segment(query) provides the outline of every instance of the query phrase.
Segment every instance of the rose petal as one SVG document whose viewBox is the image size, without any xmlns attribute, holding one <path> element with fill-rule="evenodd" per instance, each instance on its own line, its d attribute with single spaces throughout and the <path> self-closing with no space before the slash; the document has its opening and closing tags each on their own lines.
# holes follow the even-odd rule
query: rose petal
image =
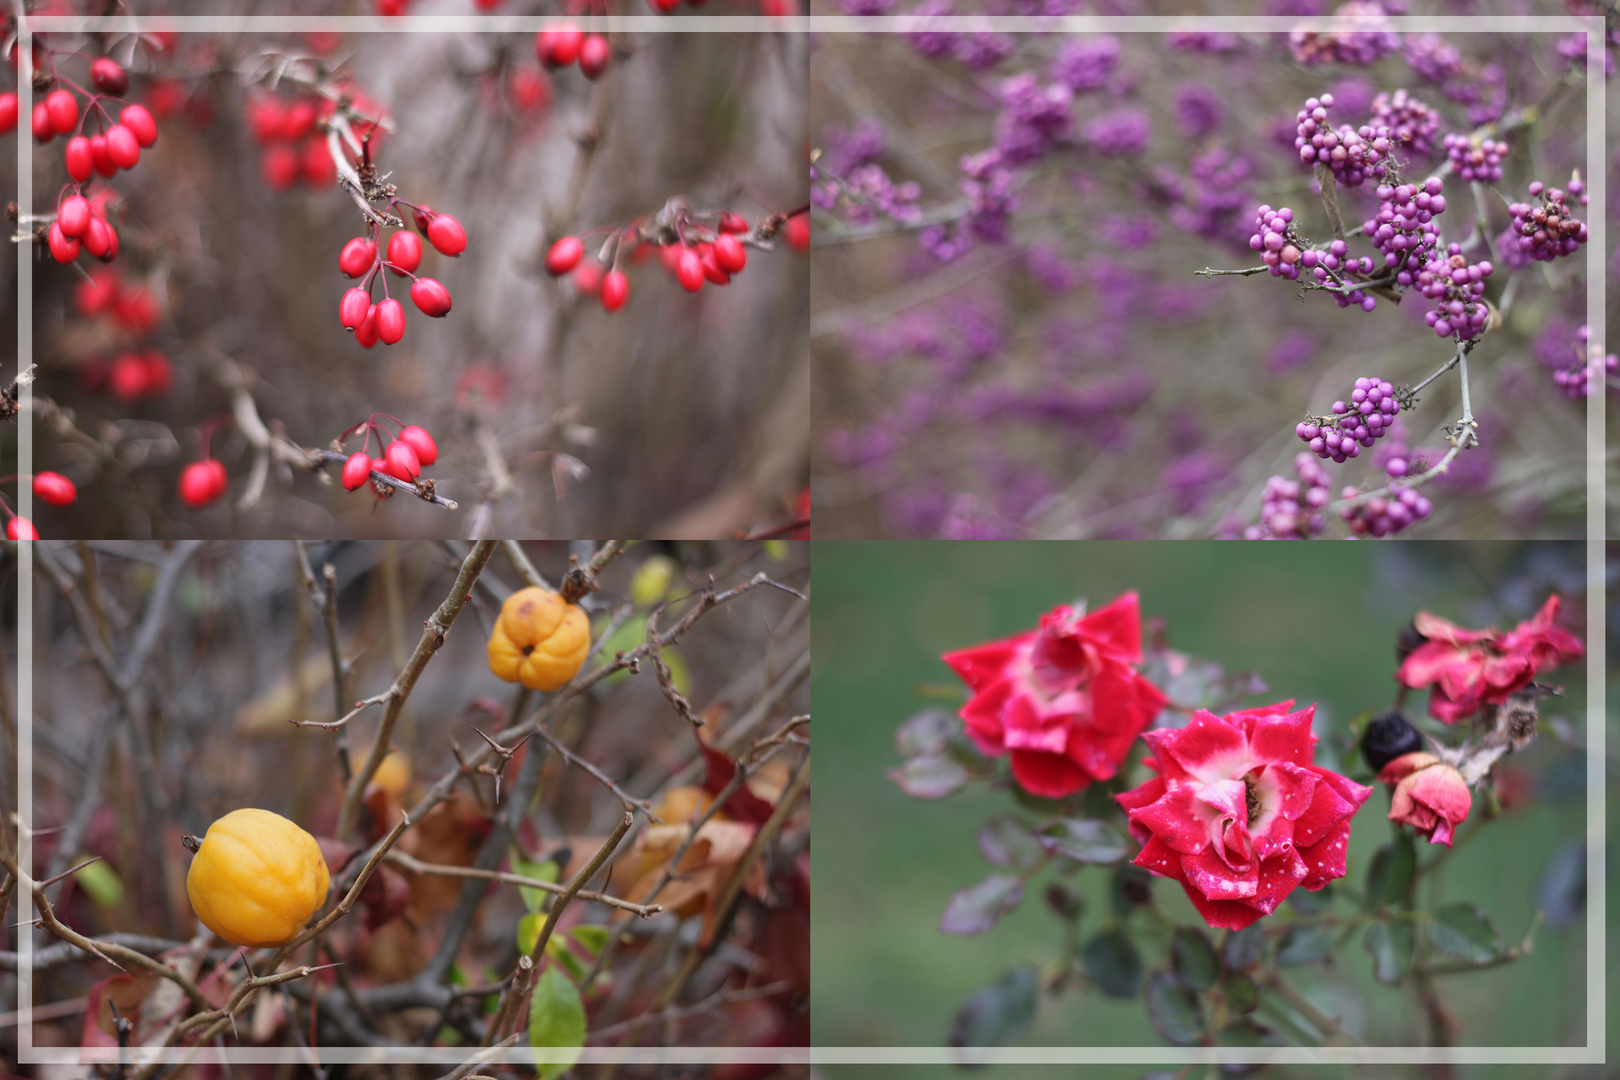
<svg viewBox="0 0 1620 1080">
<path fill-rule="evenodd" d="M 1165 845 L 1182 854 L 1192 854 L 1203 851 L 1211 843 L 1213 830 L 1220 817 L 1219 813 L 1200 803 L 1191 786 L 1182 785 L 1169 790 L 1156 802 L 1130 811 L 1131 819 L 1145 827 Z"/>
<path fill-rule="evenodd" d="M 1035 637 L 1033 633 L 1027 633 L 969 648 L 946 653 L 942 658 L 970 688 L 977 690 L 991 682 L 1003 678 L 1009 665 L 1027 651 L 1028 643 Z"/>
<path fill-rule="evenodd" d="M 1337 825 L 1354 813 L 1370 794 L 1371 790 L 1328 771 L 1319 769 L 1313 770 L 1323 782 L 1318 784 L 1313 792 L 1310 807 L 1295 821 L 1294 842 L 1302 850 L 1317 844 Z M 1340 781 L 1364 792 L 1359 799 L 1353 798 L 1354 793 L 1341 790 L 1341 784 L 1334 781 Z"/>
<path fill-rule="evenodd" d="M 1181 864 L 1186 882 L 1209 899 L 1230 900 L 1255 896 L 1258 886 L 1258 860 L 1252 859 L 1245 865 L 1238 867 L 1229 866 L 1217 851 L 1217 844 L 1202 852 L 1183 856 Z"/>
<path fill-rule="evenodd" d="M 1312 753 L 1316 740 L 1312 727 L 1315 706 L 1311 705 L 1300 711 L 1282 716 L 1265 716 L 1256 718 L 1249 740 L 1254 757 L 1259 760 L 1289 763 L 1300 766 L 1309 766 L 1312 762 Z"/>
<path fill-rule="evenodd" d="M 1300 886 L 1310 891 L 1319 890 L 1331 881 L 1344 876 L 1346 872 L 1346 854 L 1350 832 L 1350 823 L 1345 819 L 1327 833 L 1320 842 L 1312 846 L 1295 845 L 1307 869 L 1307 874 Z"/>
<path fill-rule="evenodd" d="M 1198 890 L 1184 882 L 1183 887 L 1189 899 L 1211 928 L 1238 931 L 1244 929 L 1262 917 L 1264 913 L 1245 902 L 1224 900 L 1212 901 L 1203 896 Z"/>
<path fill-rule="evenodd" d="M 1185 876 L 1182 869 L 1182 855 L 1170 848 L 1156 837 L 1150 837 L 1137 857 L 1133 860 L 1133 864 L 1150 872 L 1185 883 Z"/>
<path fill-rule="evenodd" d="M 1219 811 L 1227 817 L 1237 820 L 1246 821 L 1248 817 L 1247 802 L 1248 787 L 1242 779 L 1219 780 L 1213 784 L 1203 785 L 1196 789 L 1196 799 Z"/>
<path fill-rule="evenodd" d="M 1166 732 L 1154 747 L 1161 757 L 1170 757 L 1177 761 L 1189 775 L 1207 784 L 1241 774 L 1250 754 L 1241 729 L 1204 710 L 1197 710 L 1185 727 L 1178 731 L 1159 729 Z"/>
<path fill-rule="evenodd" d="M 1124 594 L 1108 605 L 1090 614 L 1080 621 L 1077 628 L 1100 650 L 1131 664 L 1141 663 L 1143 656 L 1141 646 L 1139 600 L 1138 594 L 1133 591 Z"/>
<path fill-rule="evenodd" d="M 1290 845 L 1260 862 L 1256 891 L 1248 903 L 1264 914 L 1272 913 L 1292 890 L 1307 878 L 1306 863 L 1297 850 Z"/>
<path fill-rule="evenodd" d="M 1062 798 L 1086 787 L 1094 779 L 1063 755 L 1014 749 L 1009 753 L 1014 778 L 1025 790 L 1037 796 L 1048 798 Z"/>
</svg>

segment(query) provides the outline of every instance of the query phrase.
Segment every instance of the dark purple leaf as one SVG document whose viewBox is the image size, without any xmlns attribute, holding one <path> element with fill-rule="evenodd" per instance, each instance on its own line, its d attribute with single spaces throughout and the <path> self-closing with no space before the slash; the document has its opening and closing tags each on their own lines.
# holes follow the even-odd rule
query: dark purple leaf
<svg viewBox="0 0 1620 1080">
<path fill-rule="evenodd" d="M 948 933 L 970 935 L 982 933 L 994 927 L 999 920 L 1018 906 L 1024 895 L 1023 881 L 1015 877 L 997 874 L 989 877 L 970 888 L 957 892 L 950 901 L 941 923 L 941 929 Z"/>
</svg>

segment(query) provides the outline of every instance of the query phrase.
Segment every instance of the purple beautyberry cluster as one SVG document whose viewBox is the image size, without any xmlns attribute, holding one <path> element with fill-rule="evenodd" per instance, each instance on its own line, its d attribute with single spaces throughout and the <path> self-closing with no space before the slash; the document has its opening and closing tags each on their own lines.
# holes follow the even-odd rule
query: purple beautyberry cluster
<svg viewBox="0 0 1620 1080">
<path fill-rule="evenodd" d="M 1613 353 L 1603 356 L 1601 362 L 1593 363 L 1589 358 L 1596 359 L 1597 351 L 1589 345 L 1589 327 L 1583 324 L 1575 332 L 1575 346 L 1576 360 L 1573 366 L 1554 370 L 1553 377 L 1555 382 L 1571 399 L 1584 399 L 1589 395 L 1594 374 L 1604 382 L 1620 374 L 1620 359 Z"/>
<path fill-rule="evenodd" d="M 1362 446 L 1370 447 L 1388 431 L 1400 409 L 1393 384 L 1375 377 L 1356 379 L 1350 402 L 1336 401 L 1332 408 L 1333 416 L 1310 418 L 1296 426 L 1296 434 L 1318 458 L 1331 459 L 1338 463 L 1357 456 Z"/>
<path fill-rule="evenodd" d="M 1400 268 L 1395 279 L 1401 286 L 1410 286 L 1416 277 L 1413 267 L 1422 267 L 1439 244 L 1439 228 L 1434 219 L 1446 209 L 1442 180 L 1430 176 L 1423 185 L 1403 184 L 1397 185 L 1381 184 L 1376 191 L 1381 203 L 1378 214 L 1364 223 L 1365 232 L 1382 255 L 1385 268 Z"/>
<path fill-rule="evenodd" d="M 1415 283 L 1425 297 L 1435 302 L 1434 308 L 1425 314 L 1425 321 L 1439 337 L 1455 336 L 1460 340 L 1471 340 L 1483 333 L 1489 317 L 1489 310 L 1483 299 L 1484 281 L 1493 271 L 1492 263 L 1485 260 L 1470 265 L 1458 243 L 1451 243 L 1446 256 L 1433 256 L 1418 274 Z"/>
<path fill-rule="evenodd" d="M 1358 129 L 1346 124 L 1334 130 L 1328 122 L 1328 110 L 1333 106 L 1334 98 L 1331 93 L 1307 99 L 1305 106 L 1298 114 L 1295 145 L 1302 163 L 1308 166 L 1325 164 L 1332 170 L 1338 183 L 1346 187 L 1357 187 L 1369 178 L 1381 174 L 1387 167 L 1387 156 L 1393 144 L 1388 127 L 1364 125 Z"/>
<path fill-rule="evenodd" d="M 1402 47 L 1403 56 L 1415 74 L 1429 82 L 1438 84 L 1445 83 L 1462 69 L 1462 59 L 1459 51 L 1435 33 L 1407 34 Z"/>
<path fill-rule="evenodd" d="M 1289 480 L 1279 475 L 1270 476 L 1264 487 L 1260 524 L 1248 526 L 1243 533 L 1244 539 L 1307 539 L 1322 532 L 1325 525 L 1323 510 L 1330 501 L 1330 477 L 1326 469 L 1309 454 L 1300 452 L 1293 462 L 1298 479 Z"/>
<path fill-rule="evenodd" d="M 920 185 L 912 180 L 896 184 L 879 164 L 864 164 L 856 167 L 842 178 L 819 172 L 812 165 L 811 202 L 829 212 L 840 210 L 847 221 L 860 224 L 871 222 L 880 216 L 902 223 L 916 222 L 922 212 L 917 204 L 921 192 Z"/>
<path fill-rule="evenodd" d="M 1372 110 L 1374 122 L 1387 128 L 1393 140 L 1416 155 L 1427 156 L 1431 150 L 1440 126 L 1440 116 L 1435 110 L 1411 95 L 1403 88 L 1392 93 L 1382 92 L 1373 99 Z"/>
<path fill-rule="evenodd" d="M 1290 47 L 1296 61 L 1309 65 L 1332 63 L 1369 66 L 1400 47 L 1400 35 L 1383 23 L 1347 22 L 1342 27 L 1326 30 L 1300 29 L 1290 32 Z M 1385 16 L 1387 12 L 1378 0 L 1350 0 L 1337 8 L 1336 16 Z M 1366 29 L 1371 24 L 1376 29 Z"/>
<path fill-rule="evenodd" d="M 1467 134 L 1453 133 L 1445 136 L 1443 143 L 1453 170 L 1463 181 L 1487 183 L 1499 181 L 1503 175 L 1501 164 L 1509 149 L 1508 143 L 1488 137 L 1475 144 Z"/>
<path fill-rule="evenodd" d="M 1588 226 L 1574 217 L 1568 202 L 1569 197 L 1576 197 L 1581 205 L 1587 204 L 1583 182 L 1577 177 L 1570 181 L 1567 191 L 1555 188 L 1546 188 L 1539 180 L 1528 187 L 1530 196 L 1539 200 L 1539 205 L 1515 203 L 1509 207 L 1512 217 L 1511 231 L 1519 238 L 1520 252 L 1537 261 L 1550 261 L 1562 255 L 1573 254 L 1588 238 Z"/>
<path fill-rule="evenodd" d="M 1239 46 L 1240 40 L 1237 34 L 1228 32 L 1169 31 L 1166 35 L 1167 46 L 1173 51 L 1192 53 L 1221 53 L 1235 51 Z"/>
<path fill-rule="evenodd" d="M 1081 134 L 1085 143 L 1098 153 L 1108 157 L 1123 157 L 1139 155 L 1148 149 L 1151 138 L 1151 120 L 1149 114 L 1139 109 L 1124 107 L 1096 116 L 1083 126 Z"/>
<path fill-rule="evenodd" d="M 1048 155 L 1056 144 L 1072 135 L 1073 121 L 1072 111 L 1073 91 L 1059 82 L 1042 86 L 1033 72 L 1024 72 L 1004 80 L 1000 88 L 1002 110 L 996 120 L 995 145 L 1002 154 L 1004 165 L 1015 166 L 1030 163 Z"/>
<path fill-rule="evenodd" d="M 1269 205 L 1261 205 L 1256 214 L 1256 232 L 1250 236 L 1249 246 L 1253 250 L 1261 253 L 1263 262 L 1268 266 L 1271 276 L 1280 276 L 1291 280 L 1297 280 L 1303 253 L 1289 234 L 1294 215 L 1290 208 L 1284 207 L 1274 211 Z"/>
<path fill-rule="evenodd" d="M 1110 34 L 1080 35 L 1070 38 L 1062 47 L 1053 63 L 1050 74 L 1053 79 L 1077 93 L 1103 88 L 1121 59 L 1121 46 L 1118 38 Z"/>
<path fill-rule="evenodd" d="M 1429 516 L 1432 511 L 1432 503 L 1415 489 L 1403 484 L 1391 482 L 1387 496 L 1376 496 L 1341 510 L 1340 515 L 1348 524 L 1352 534 L 1379 537 L 1395 535 L 1416 522 Z M 1360 493 L 1354 486 L 1345 486 L 1340 496 L 1347 499 L 1356 497 Z"/>
</svg>

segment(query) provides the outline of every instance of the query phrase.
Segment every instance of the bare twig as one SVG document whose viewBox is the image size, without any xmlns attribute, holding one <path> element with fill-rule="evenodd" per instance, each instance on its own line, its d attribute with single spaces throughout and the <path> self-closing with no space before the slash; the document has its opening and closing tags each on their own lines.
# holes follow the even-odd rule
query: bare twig
<svg viewBox="0 0 1620 1080">
<path fill-rule="evenodd" d="M 402 852 L 389 852 L 388 861 L 414 873 L 463 878 L 473 878 L 532 888 L 556 894 L 566 892 L 567 885 L 495 870 L 488 870 L 472 867 L 451 866 L 426 863 Z M 577 898 L 594 901 L 635 914 L 645 919 L 663 910 L 662 904 L 636 904 L 595 891 L 581 890 L 575 894 Z"/>
</svg>

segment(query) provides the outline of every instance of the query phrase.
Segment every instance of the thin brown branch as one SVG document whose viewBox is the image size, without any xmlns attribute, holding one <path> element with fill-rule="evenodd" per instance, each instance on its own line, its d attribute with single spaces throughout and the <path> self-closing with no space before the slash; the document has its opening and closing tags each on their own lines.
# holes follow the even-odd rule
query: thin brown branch
<svg viewBox="0 0 1620 1080">
<path fill-rule="evenodd" d="M 564 893 L 569 886 L 562 884 L 505 872 L 476 868 L 425 863 L 405 853 L 395 851 L 388 854 L 387 861 L 414 873 L 463 878 L 473 878 L 532 888 L 556 894 Z M 656 904 L 635 904 L 600 892 L 582 889 L 575 894 L 577 898 L 594 901 L 635 914 L 645 919 L 663 910 L 663 906 Z"/>
<path fill-rule="evenodd" d="M 423 634 L 413 654 L 388 692 L 387 706 L 368 755 L 346 789 L 338 820 L 336 835 L 341 841 L 351 835 L 357 823 L 364 789 L 388 752 L 395 724 L 422 670 L 442 645 L 451 625 L 470 597 L 473 585 L 493 554 L 496 542 L 489 540 L 476 543 L 463 563 L 446 599 L 424 624 Z"/>
<path fill-rule="evenodd" d="M 582 769 L 613 793 L 627 810 L 640 810 L 654 821 L 662 822 L 652 811 L 650 801 L 633 798 L 595 765 L 573 753 L 557 739 L 543 726 L 538 726 L 532 733 L 545 742 L 569 764 Z"/>
</svg>

